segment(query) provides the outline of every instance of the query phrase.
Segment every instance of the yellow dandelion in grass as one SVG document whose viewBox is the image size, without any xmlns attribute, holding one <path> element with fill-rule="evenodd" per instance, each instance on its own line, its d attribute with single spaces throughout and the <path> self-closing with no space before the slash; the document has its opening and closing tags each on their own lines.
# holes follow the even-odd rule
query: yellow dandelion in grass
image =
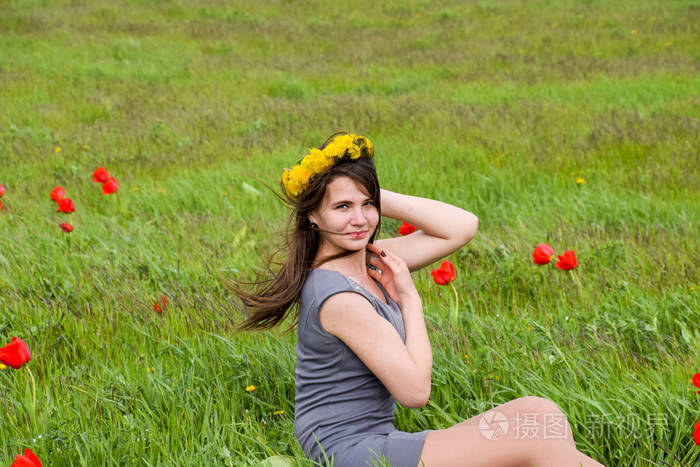
<svg viewBox="0 0 700 467">
<path fill-rule="evenodd" d="M 226 194 L 226 193 L 224 190 L 222 193 L 221 191 L 221 196 L 225 196 Z"/>
<path fill-rule="evenodd" d="M 156 191 L 159 193 L 164 193 L 165 191 L 164 189 L 160 188 L 159 187 Z"/>
<path fill-rule="evenodd" d="M 7 366 L 1 363 L 0 364 L 0 370 L 4 370 L 6 367 Z"/>
<path fill-rule="evenodd" d="M 283 410 L 278 410 L 273 413 L 275 415 L 281 415 L 285 413 L 285 411 Z"/>
<path fill-rule="evenodd" d="M 690 286 L 689 288 L 692 292 L 693 290 L 694 292 L 695 288 L 694 286 Z"/>
<path fill-rule="evenodd" d="M 637 34 L 637 30 L 635 29 L 633 29 L 629 32 L 633 35 Z"/>
<path fill-rule="evenodd" d="M 82 148 L 83 150 L 87 150 L 88 148 L 88 146 L 87 145 L 83 145 Z"/>
<path fill-rule="evenodd" d="M 55 150 L 56 154 L 57 153 L 61 151 L 61 147 L 56 147 Z"/>
<path fill-rule="evenodd" d="M 586 180 L 580 176 L 576 178 L 576 183 L 578 184 L 582 184 L 586 183 Z"/>
<path fill-rule="evenodd" d="M 529 326 L 527 328 L 527 332 L 530 332 L 532 328 Z"/>
<path fill-rule="evenodd" d="M 245 388 L 245 389 L 247 392 L 251 392 L 255 390 L 256 388 L 255 386 L 251 385 L 250 385 Z"/>
<path fill-rule="evenodd" d="M 666 47 L 669 47 L 671 44 L 671 42 L 667 42 L 663 45 Z"/>
<path fill-rule="evenodd" d="M 132 186 L 132 191 L 138 191 L 139 189 L 139 187 L 138 186 L 134 186 L 133 188 Z"/>
<path fill-rule="evenodd" d="M 551 25 L 552 28 L 556 28 L 558 25 L 558 23 L 557 22 L 553 22 Z"/>
</svg>

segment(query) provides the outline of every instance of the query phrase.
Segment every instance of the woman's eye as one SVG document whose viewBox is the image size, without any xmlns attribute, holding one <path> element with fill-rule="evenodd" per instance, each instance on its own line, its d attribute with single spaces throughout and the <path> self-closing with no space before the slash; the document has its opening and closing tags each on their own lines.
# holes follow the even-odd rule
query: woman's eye
<svg viewBox="0 0 700 467">
<path fill-rule="evenodd" d="M 342 207 L 346 207 L 348 205 L 346 204 L 343 204 L 339 205 L 335 208 L 337 209 Z"/>
</svg>

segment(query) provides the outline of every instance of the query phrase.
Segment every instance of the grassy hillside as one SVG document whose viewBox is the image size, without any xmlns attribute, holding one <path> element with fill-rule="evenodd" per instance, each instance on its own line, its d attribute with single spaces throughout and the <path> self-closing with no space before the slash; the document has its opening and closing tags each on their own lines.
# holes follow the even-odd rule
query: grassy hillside
<svg viewBox="0 0 700 467">
<path fill-rule="evenodd" d="M 1 1 L 0 5 L 0 185 L 5 187 L 0 216 L 0 347 L 20 336 L 32 350 L 32 361 L 20 370 L 0 369 L 0 465 L 8 465 L 27 447 L 47 465 L 252 465 L 269 456 L 282 453 L 310 466 L 293 437 L 295 334 L 278 330 L 234 335 L 233 328 L 242 318 L 221 277 L 253 278 L 280 244 L 288 211 L 262 183 L 277 187 L 282 170 L 339 128 L 367 136 L 374 142 L 380 182 L 388 190 L 442 200 L 477 214 L 481 224 L 476 239 L 448 259 L 455 263 L 460 301 L 458 323 L 451 323 L 452 291 L 434 284 L 428 268 L 413 274 L 423 302 L 434 355 L 432 398 L 424 409 L 397 408 L 396 426 L 405 432 L 444 428 L 519 396 L 534 395 L 553 399 L 569 417 L 579 450 L 607 465 L 694 465 L 700 460 L 692 435 L 700 404 L 689 378 L 700 369 L 700 111 L 698 65 L 700 10 L 696 1 L 446 1 L 277 1 Z M 532 250 L 540 241 L 550 243 L 558 254 L 573 248 L 579 259 L 576 275 L 532 263 Z M 90 175 L 102 165 L 119 180 L 119 192 L 105 197 Z M 62 185 L 77 206 L 73 214 L 57 213 L 48 191 Z M 384 219 L 382 236 L 395 236 L 399 221 Z M 159 315 L 152 307 L 164 294 L 170 305 Z M 57 224 L 67 221 L 76 229 L 65 235 Z"/>
</svg>

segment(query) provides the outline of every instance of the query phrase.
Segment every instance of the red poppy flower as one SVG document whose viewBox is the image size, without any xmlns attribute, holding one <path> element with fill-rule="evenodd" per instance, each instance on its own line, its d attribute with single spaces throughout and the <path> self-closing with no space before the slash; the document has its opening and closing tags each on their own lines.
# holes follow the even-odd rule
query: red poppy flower
<svg viewBox="0 0 700 467">
<path fill-rule="evenodd" d="M 549 245 L 545 243 L 539 243 L 534 250 L 532 255 L 534 264 L 543 265 L 550 263 L 552 257 L 554 253 L 553 248 Z"/>
<path fill-rule="evenodd" d="M 31 356 L 29 349 L 25 342 L 21 339 L 16 337 L 12 337 L 11 343 L 1 348 L 0 349 L 0 363 L 10 366 L 15 369 L 19 369 L 24 364 L 30 360 Z"/>
<path fill-rule="evenodd" d="M 67 223 L 64 222 L 64 223 L 59 224 L 62 229 L 65 233 L 69 233 L 73 231 L 73 227 L 71 224 Z"/>
<path fill-rule="evenodd" d="M 416 227 L 412 226 L 412 225 L 405 222 L 403 222 L 399 228 L 398 231 L 399 235 L 404 236 L 416 231 Z"/>
<path fill-rule="evenodd" d="M 443 261 L 440 266 L 440 267 L 430 272 L 433 276 L 435 283 L 439 285 L 447 285 L 448 283 L 456 278 L 455 270 L 453 264 L 448 261 Z"/>
<path fill-rule="evenodd" d="M 578 264 L 575 254 L 573 250 L 566 250 L 563 255 L 558 255 L 559 262 L 554 265 L 561 270 L 570 270 L 576 267 Z"/>
<path fill-rule="evenodd" d="M 163 309 L 166 308 L 167 308 L 168 304 L 167 300 L 165 296 L 161 296 L 163 297 L 161 299 L 163 303 L 163 308 L 157 301 L 154 305 L 154 309 L 159 313 L 162 313 Z"/>
<path fill-rule="evenodd" d="M 700 388 L 700 373 L 695 373 L 693 376 L 692 380 L 694 385 L 699 388 Z M 700 390 L 696 392 L 700 394 Z"/>
<path fill-rule="evenodd" d="M 700 445 L 700 420 L 698 420 L 695 425 L 693 437 L 694 437 L 694 441 L 696 445 Z"/>
<path fill-rule="evenodd" d="M 50 196 L 52 200 L 57 202 L 61 199 L 65 198 L 66 194 L 65 190 L 60 186 L 56 186 L 50 193 Z"/>
<path fill-rule="evenodd" d="M 2 197 L 3 196 L 5 192 L 5 188 L 1 185 L 0 186 L 0 197 Z"/>
<path fill-rule="evenodd" d="M 104 194 L 111 194 L 117 191 L 119 187 L 117 180 L 113 177 L 110 177 L 107 181 L 103 183 L 102 188 L 103 195 Z"/>
<path fill-rule="evenodd" d="M 42 467 L 41 461 L 39 459 L 30 449 L 25 449 L 24 455 L 18 455 L 13 463 L 10 467 Z"/>
<path fill-rule="evenodd" d="M 93 181 L 98 183 L 102 183 L 106 182 L 110 178 L 110 174 L 108 172 L 104 167 L 101 166 L 97 168 L 93 174 Z"/>
<path fill-rule="evenodd" d="M 69 198 L 62 198 L 57 201 L 58 207 L 57 213 L 58 212 L 70 213 L 74 212 L 75 208 L 74 202 Z"/>
</svg>

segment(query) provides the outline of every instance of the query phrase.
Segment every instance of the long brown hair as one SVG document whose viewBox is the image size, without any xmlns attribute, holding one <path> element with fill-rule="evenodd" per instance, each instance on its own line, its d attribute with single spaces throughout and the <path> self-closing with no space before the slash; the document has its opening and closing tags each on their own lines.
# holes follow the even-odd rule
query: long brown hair
<svg viewBox="0 0 700 467">
<path fill-rule="evenodd" d="M 373 243 L 380 230 L 381 222 L 380 189 L 373 158 L 363 157 L 353 160 L 347 155 L 334 165 L 312 178 L 310 185 L 297 200 L 290 198 L 280 183 L 284 197 L 279 197 L 292 208 L 287 222 L 286 239 L 287 258 L 278 271 L 268 270 L 268 278 L 260 278 L 254 282 L 236 282 L 223 278 L 224 285 L 230 289 L 240 298 L 246 318 L 237 327 L 235 332 L 271 329 L 284 320 L 290 310 L 297 309 L 302 289 L 311 269 L 331 260 L 347 256 L 356 252 L 349 249 L 331 256 L 321 258 L 314 264 L 321 241 L 321 231 L 310 223 L 308 215 L 320 206 L 324 198 L 327 184 L 340 175 L 349 177 L 366 190 L 380 214 L 378 223 L 368 242 Z M 331 135 L 318 149 L 322 149 L 330 143 L 335 136 L 349 133 L 344 131 L 339 131 Z M 297 323 L 298 313 L 285 333 L 294 329 Z M 245 290 L 239 284 L 253 285 L 254 291 Z"/>
</svg>

